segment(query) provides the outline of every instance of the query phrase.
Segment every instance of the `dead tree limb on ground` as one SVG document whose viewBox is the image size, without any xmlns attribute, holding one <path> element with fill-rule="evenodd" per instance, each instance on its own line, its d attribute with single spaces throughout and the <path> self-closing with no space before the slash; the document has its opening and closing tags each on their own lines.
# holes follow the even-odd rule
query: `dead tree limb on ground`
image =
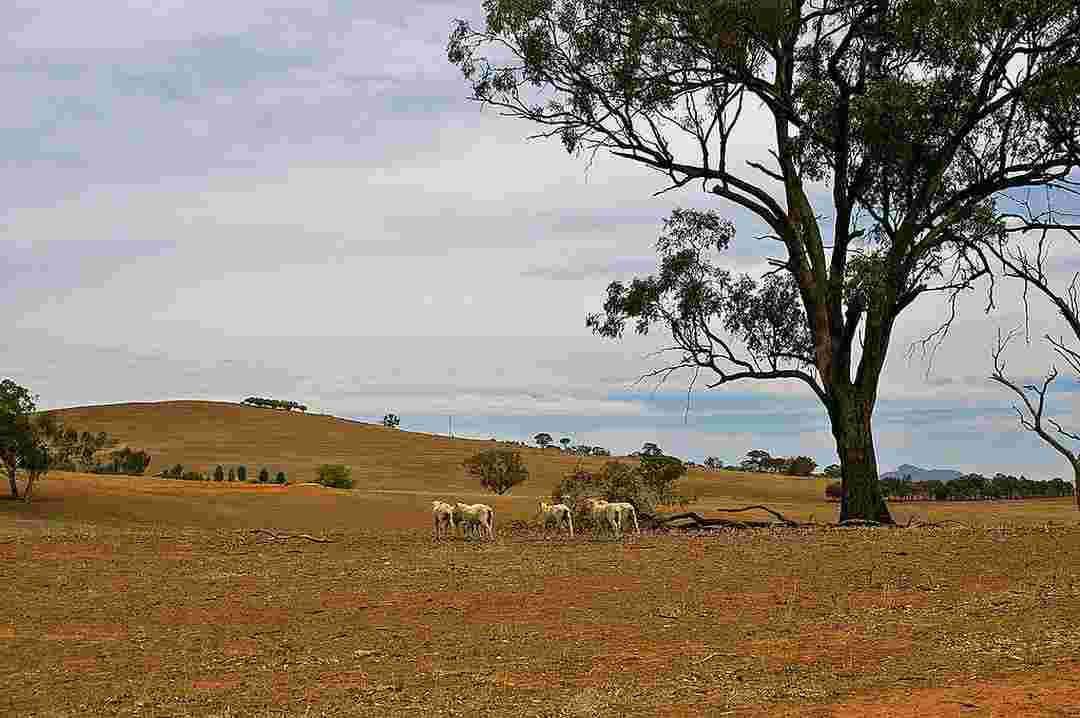
<svg viewBox="0 0 1080 718">
<path fill-rule="evenodd" d="M 736 513 L 754 510 L 759 510 L 764 511 L 774 516 L 781 522 L 790 526 L 796 526 L 800 524 L 765 506 L 759 505 L 753 505 L 740 508 L 728 509 L 730 508 L 718 508 L 713 510 L 717 512 L 728 513 Z"/>
<path fill-rule="evenodd" d="M 300 538 L 319 543 L 333 543 L 333 539 L 312 536 L 308 534 L 277 534 L 269 530 L 260 528 L 250 529 L 252 534 L 264 533 L 271 537 L 272 540 L 282 541 L 286 541 L 291 538 Z"/>
</svg>

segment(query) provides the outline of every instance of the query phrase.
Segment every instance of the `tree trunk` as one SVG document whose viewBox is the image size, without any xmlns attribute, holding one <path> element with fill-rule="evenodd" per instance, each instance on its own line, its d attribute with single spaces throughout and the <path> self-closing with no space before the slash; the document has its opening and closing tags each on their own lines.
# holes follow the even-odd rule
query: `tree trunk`
<svg viewBox="0 0 1080 718">
<path fill-rule="evenodd" d="M 850 405 L 843 407 L 831 417 L 841 465 L 842 481 L 842 494 L 839 521 L 855 519 L 867 520 L 885 524 L 893 524 L 892 518 L 881 493 L 878 481 L 878 472 L 871 428 L 872 405 L 865 401 L 849 401 Z"/>
<path fill-rule="evenodd" d="M 1078 512 L 1080 509 L 1080 460 L 1075 460 L 1071 462 L 1074 470 L 1074 495 Z"/>
<path fill-rule="evenodd" d="M 16 477 L 16 472 L 15 468 L 9 468 L 7 470 L 12 498 L 17 499 L 19 498 L 19 492 Z"/>
</svg>

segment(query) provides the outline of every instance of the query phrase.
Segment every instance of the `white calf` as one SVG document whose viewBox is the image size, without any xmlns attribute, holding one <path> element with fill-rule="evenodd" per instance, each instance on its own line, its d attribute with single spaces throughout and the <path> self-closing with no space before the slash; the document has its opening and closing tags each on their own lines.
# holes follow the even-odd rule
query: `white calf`
<svg viewBox="0 0 1080 718">
<path fill-rule="evenodd" d="M 449 537 L 454 528 L 454 507 L 447 503 L 440 501 L 432 501 L 432 511 L 434 527 L 434 536 L 437 541 L 441 537 Z"/>
<path fill-rule="evenodd" d="M 556 504 L 551 504 L 544 502 L 539 502 L 539 508 L 540 514 L 545 527 L 554 520 L 557 530 L 564 522 L 568 528 L 570 537 L 573 537 L 574 533 L 572 517 L 572 513 L 569 507 L 562 503 Z"/>
<path fill-rule="evenodd" d="M 488 538 L 494 540 L 494 512 L 492 508 L 483 504 L 477 504 L 469 505 L 458 502 L 455 509 L 460 517 L 460 523 L 464 528 L 466 535 L 475 529 L 482 539 L 486 533 Z"/>
</svg>

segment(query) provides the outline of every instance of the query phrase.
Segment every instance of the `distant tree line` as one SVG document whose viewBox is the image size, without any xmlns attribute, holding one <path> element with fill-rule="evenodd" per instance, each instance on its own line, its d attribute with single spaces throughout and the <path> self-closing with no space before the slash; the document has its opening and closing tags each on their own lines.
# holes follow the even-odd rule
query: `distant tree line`
<svg viewBox="0 0 1080 718">
<path fill-rule="evenodd" d="M 1074 496 L 1074 486 L 1060 478 L 1048 480 L 1030 480 L 1022 475 L 1018 477 L 1001 473 L 996 473 L 992 479 L 977 473 L 971 473 L 945 482 L 933 481 L 914 481 L 908 476 L 897 478 L 886 478 L 879 481 L 883 494 L 893 500 L 987 500 Z"/>
<path fill-rule="evenodd" d="M 584 456 L 611 457 L 611 453 L 608 449 L 599 446 L 579 445 L 572 445 L 572 439 L 568 437 L 562 437 L 558 442 L 562 447 L 562 451 L 571 455 Z M 559 448 L 554 445 L 555 441 L 551 434 L 544 432 L 539 432 L 534 437 L 534 442 L 542 448 Z M 520 444 L 517 442 L 510 442 L 514 444 Z M 520 445 L 524 446 L 527 444 L 521 443 Z"/>
<path fill-rule="evenodd" d="M 739 468 L 745 471 L 779 473 L 797 476 L 810 476 L 817 467 L 817 462 L 812 458 L 807 456 L 785 457 L 774 457 L 764 450 L 752 450 L 746 453 L 747 458 L 740 463 Z"/>
<path fill-rule="evenodd" d="M 287 477 L 284 471 L 278 471 L 271 481 L 271 471 L 264 467 L 259 471 L 257 475 L 249 479 L 247 467 L 242 465 L 225 469 L 224 465 L 217 465 L 213 471 L 205 474 L 195 470 L 185 470 L 182 464 L 176 464 L 156 475 L 159 478 L 189 481 L 239 482 L 268 484 L 273 483 L 283 485 L 288 483 Z"/>
<path fill-rule="evenodd" d="M 1059 477 L 1049 480 L 1035 480 L 998 473 L 991 479 L 977 473 L 972 473 L 946 481 L 913 481 L 909 476 L 879 479 L 882 494 L 892 501 L 965 501 L 990 500 L 1014 500 L 1034 498 L 1056 498 L 1074 496 L 1075 486 Z M 842 495 L 839 481 L 826 486 L 826 499 L 839 500 Z"/>
<path fill-rule="evenodd" d="M 248 397 L 240 403 L 247 405 L 263 408 L 283 409 L 289 411 L 296 409 L 302 412 L 306 412 L 308 407 L 295 401 L 290 401 L 258 397 Z"/>
</svg>

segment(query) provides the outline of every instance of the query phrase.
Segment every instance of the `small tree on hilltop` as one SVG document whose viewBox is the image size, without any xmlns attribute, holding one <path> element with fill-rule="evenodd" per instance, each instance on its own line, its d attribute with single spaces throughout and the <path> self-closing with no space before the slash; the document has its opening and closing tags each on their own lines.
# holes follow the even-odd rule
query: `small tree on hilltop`
<svg viewBox="0 0 1080 718">
<path fill-rule="evenodd" d="M 219 465 L 214 469 L 214 480 L 217 482 L 222 482 L 225 478 L 225 474 L 223 466 Z"/>
<path fill-rule="evenodd" d="M 663 452 L 657 444 L 653 442 L 645 442 L 642 447 L 640 454 L 642 456 L 649 457 L 662 456 Z"/>
<path fill-rule="evenodd" d="M 571 439 L 567 437 L 564 437 L 559 440 L 559 442 L 562 446 L 564 451 L 567 451 L 569 448 L 571 443 Z"/>
<path fill-rule="evenodd" d="M 258 475 L 258 479 L 259 483 L 268 483 L 270 478 L 270 473 L 264 466 L 260 471 Z"/>
<path fill-rule="evenodd" d="M 825 468 L 823 472 L 826 477 L 833 478 L 841 478 L 841 467 L 837 464 L 831 464 Z"/>
<path fill-rule="evenodd" d="M 383 416 L 382 426 L 389 428 L 399 428 L 400 424 L 400 419 L 397 414 L 390 413 Z"/>
<path fill-rule="evenodd" d="M 227 479 L 230 483 L 236 481 L 236 468 L 231 466 L 228 470 Z"/>
<path fill-rule="evenodd" d="M 463 464 L 469 475 L 480 479 L 482 487 L 499 495 L 507 493 L 512 487 L 528 479 L 528 471 L 522 460 L 519 452 L 505 449 L 491 449 L 477 454 L 465 460 Z"/>
<path fill-rule="evenodd" d="M 534 439 L 536 444 L 544 448 L 553 443 L 553 439 L 551 435 L 545 432 L 542 432 L 535 435 Z"/>
<path fill-rule="evenodd" d="M 283 485 L 287 483 L 286 475 L 283 471 L 279 471 L 274 479 L 277 484 Z"/>
</svg>

